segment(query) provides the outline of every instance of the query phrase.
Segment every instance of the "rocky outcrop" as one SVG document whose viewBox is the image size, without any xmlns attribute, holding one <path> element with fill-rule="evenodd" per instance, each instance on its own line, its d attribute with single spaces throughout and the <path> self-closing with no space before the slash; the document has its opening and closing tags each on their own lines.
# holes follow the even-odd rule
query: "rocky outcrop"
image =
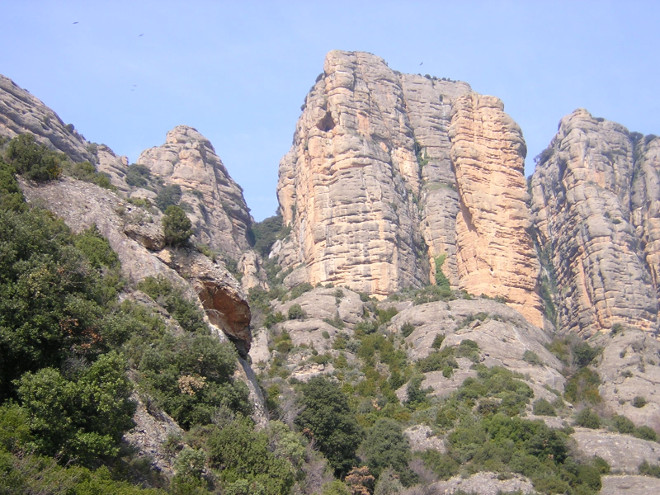
<svg viewBox="0 0 660 495">
<path fill-rule="evenodd" d="M 251 344 L 249 305 L 238 283 L 220 264 L 215 263 L 197 251 L 181 249 L 177 250 L 164 249 L 154 252 L 149 249 L 162 248 L 162 232 L 159 215 L 154 216 L 145 210 L 126 202 L 114 193 L 89 183 L 67 178 L 38 185 L 22 182 L 22 189 L 28 201 L 42 203 L 64 220 L 71 229 L 77 232 L 95 225 L 120 258 L 123 275 L 133 282 L 137 282 L 149 276 L 164 276 L 191 297 L 198 297 L 211 322 L 223 331 L 235 344 L 240 353 L 246 354 Z"/>
<path fill-rule="evenodd" d="M 620 125 L 594 117 L 584 110 L 578 110 L 562 120 L 557 134 L 548 148 L 541 154 L 531 182 L 533 215 L 541 249 L 547 259 L 557 290 L 556 298 L 559 328 L 586 336 L 622 326 L 658 332 L 658 270 L 660 226 L 660 139 L 630 133 Z"/>
<path fill-rule="evenodd" d="M 128 190 L 123 178 L 127 161 L 126 157 L 118 157 L 106 146 L 88 142 L 82 135 L 77 132 L 72 124 L 64 124 L 57 114 L 38 99 L 6 77 L 0 74 L 0 136 L 10 139 L 20 134 L 29 133 L 33 134 L 38 141 L 52 149 L 62 152 L 75 162 L 88 161 L 96 166 L 98 171 L 106 174 L 110 177 L 112 184 L 122 190 Z"/>
<path fill-rule="evenodd" d="M 498 99 L 476 95 L 465 83 L 398 73 L 390 69 L 382 59 L 367 53 L 333 51 L 327 55 L 323 72 L 308 95 L 295 131 L 293 147 L 280 163 L 278 197 L 285 224 L 293 227 L 287 241 L 276 247 L 277 256 L 283 265 L 298 269 L 311 284 L 330 282 L 382 296 L 406 287 L 420 287 L 435 280 L 435 262 L 443 261 L 442 270 L 455 288 L 507 299 L 536 325 L 542 325 L 540 303 L 534 287 L 538 269 L 532 242 L 525 229 L 529 226 L 523 170 L 525 148 L 520 130 L 504 112 Z"/>
<path fill-rule="evenodd" d="M 638 426 L 646 425 L 660 432 L 660 342 L 652 335 L 642 330 L 628 329 L 612 335 L 602 335 L 593 343 L 604 348 L 595 368 L 601 379 L 599 391 L 605 405 L 614 413 L 626 416 Z"/>
<path fill-rule="evenodd" d="M 69 124 L 65 125 L 56 113 L 27 91 L 19 87 L 12 81 L 0 74 L 0 136 L 11 138 L 24 133 L 33 133 L 38 140 L 52 149 L 61 151 L 75 161 L 95 161 L 93 150 L 88 149 L 88 144 L 81 135 L 76 132 L 73 125 Z"/>
<path fill-rule="evenodd" d="M 452 143 L 451 156 L 455 168 L 460 210 L 456 220 L 457 242 L 457 269 L 461 287 L 472 293 L 503 298 L 522 313 L 532 324 L 543 326 L 542 306 L 536 291 L 536 279 L 540 268 L 533 243 L 528 231 L 531 224 L 527 203 L 528 198 L 524 174 L 525 144 L 519 126 L 503 112 L 503 104 L 496 98 L 472 93 L 456 99 L 449 135 Z"/>
<path fill-rule="evenodd" d="M 249 248 L 247 236 L 252 220 L 240 187 L 232 179 L 209 141 L 195 129 L 185 126 L 177 126 L 167 134 L 165 144 L 144 151 L 137 160 L 138 164 L 148 167 L 152 175 L 162 180 L 165 185 L 179 185 L 183 194 L 182 201 L 190 207 L 188 215 L 192 222 L 197 242 L 202 243 L 229 256 L 235 261 L 239 260 L 243 251 Z"/>
<path fill-rule="evenodd" d="M 552 401 L 557 397 L 547 390 L 563 390 L 565 379 L 560 372 L 563 364 L 545 348 L 552 338 L 528 322 L 516 311 L 498 302 L 485 299 L 474 299 L 413 305 L 400 311 L 391 321 L 390 331 L 398 333 L 405 324 L 411 325 L 414 329 L 406 338 L 408 358 L 415 361 L 425 357 L 433 350 L 432 344 L 437 335 L 444 335 L 441 348 L 457 346 L 466 339 L 476 342 L 481 352 L 480 361 L 487 366 L 503 366 L 524 376 L 537 397 Z M 477 375 L 470 359 L 458 359 L 459 368 L 449 377 L 443 375 L 443 370 L 425 373 L 424 387 L 431 387 L 433 395 L 444 397 L 458 389 L 466 378 Z M 406 386 L 396 392 L 402 400 L 406 398 Z"/>
<path fill-rule="evenodd" d="M 241 357 L 246 357 L 251 345 L 252 338 L 249 326 L 251 318 L 251 314 L 247 298 L 233 276 L 218 264 L 214 263 L 208 258 L 194 250 L 176 249 L 178 250 L 165 250 L 158 253 L 158 257 L 181 276 L 188 281 L 196 293 L 211 323 L 222 330 L 227 337 L 234 343 Z"/>
<path fill-rule="evenodd" d="M 645 462 L 655 466 L 660 460 L 660 445 L 656 442 L 641 439 L 630 436 L 583 428 L 577 428 L 571 436 L 576 442 L 578 451 L 588 458 L 596 456 L 603 458 L 609 464 L 612 471 L 618 473 L 637 474 L 639 465 Z"/>
</svg>

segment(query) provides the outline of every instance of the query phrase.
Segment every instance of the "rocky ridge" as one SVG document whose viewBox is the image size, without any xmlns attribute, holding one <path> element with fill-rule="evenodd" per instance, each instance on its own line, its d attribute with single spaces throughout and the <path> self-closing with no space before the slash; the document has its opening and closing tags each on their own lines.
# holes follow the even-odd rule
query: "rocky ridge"
<svg viewBox="0 0 660 495">
<path fill-rule="evenodd" d="M 536 170 L 531 179 L 532 210 L 541 250 L 547 259 L 557 291 L 558 328 L 586 336 L 620 327 L 632 327 L 658 333 L 658 246 L 660 235 L 660 155 L 660 139 L 631 133 L 621 125 L 591 116 L 586 110 L 578 110 L 562 120 L 557 134 L 549 147 L 540 155 Z"/>
<path fill-rule="evenodd" d="M 181 188 L 183 202 L 191 208 L 188 215 L 192 222 L 197 242 L 204 243 L 212 249 L 221 251 L 237 261 L 249 249 L 248 234 L 252 220 L 240 187 L 231 177 L 209 141 L 195 129 L 187 126 L 178 126 L 167 133 L 166 142 L 162 145 L 143 151 L 137 160 L 137 164 L 146 166 L 152 175 L 167 185 L 175 185 Z M 131 193 L 137 197 L 150 196 L 149 192 L 137 190 Z"/>
<path fill-rule="evenodd" d="M 368 53 L 332 51 L 326 58 L 323 72 L 308 95 L 294 137 L 294 144 L 280 164 L 278 196 L 285 224 L 292 226 L 292 236 L 275 252 L 283 264 L 303 272 L 302 278 L 314 284 L 330 282 L 383 297 L 404 287 L 420 287 L 434 280 L 437 267 L 442 270 L 454 287 L 472 293 L 504 298 L 523 311 L 533 324 L 542 325 L 541 303 L 534 290 L 538 268 L 532 242 L 525 229 L 529 225 L 523 170 L 525 147 L 519 127 L 507 116 L 497 98 L 478 96 L 464 83 L 396 73 L 381 59 Z"/>
</svg>

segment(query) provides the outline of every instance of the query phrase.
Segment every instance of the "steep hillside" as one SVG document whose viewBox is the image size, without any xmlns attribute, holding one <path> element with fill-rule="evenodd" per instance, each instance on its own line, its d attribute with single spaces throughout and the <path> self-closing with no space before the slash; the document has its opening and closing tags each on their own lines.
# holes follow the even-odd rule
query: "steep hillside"
<svg viewBox="0 0 660 495">
<path fill-rule="evenodd" d="M 538 327 L 542 325 L 541 304 L 535 290 L 538 262 L 527 230 L 529 223 L 522 163 L 526 152 L 520 129 L 503 111 L 503 106 L 498 99 L 475 94 L 466 83 L 398 73 L 390 69 L 382 59 L 367 53 L 333 51 L 327 55 L 323 71 L 307 97 L 294 137 L 294 144 L 280 164 L 278 196 L 285 224 L 291 226 L 291 237 L 274 251 L 284 266 L 298 269 L 294 279 L 314 284 L 331 282 L 383 297 L 405 287 L 421 287 L 435 280 L 436 271 L 446 276 L 454 288 L 506 299 Z"/>
</svg>

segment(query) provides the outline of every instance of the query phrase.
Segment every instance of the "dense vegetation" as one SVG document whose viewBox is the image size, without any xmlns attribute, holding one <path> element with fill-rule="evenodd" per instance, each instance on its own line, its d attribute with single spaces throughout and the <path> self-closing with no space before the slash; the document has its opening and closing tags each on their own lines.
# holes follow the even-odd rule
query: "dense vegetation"
<svg viewBox="0 0 660 495">
<path fill-rule="evenodd" d="M 118 257 L 94 226 L 76 235 L 49 212 L 26 204 L 14 175 L 37 181 L 56 180 L 62 173 L 101 184 L 103 180 L 91 164 L 75 164 L 22 136 L 5 146 L 0 164 L 0 482 L 0 493 L 137 493 L 206 494 L 372 494 L 417 493 L 415 485 L 492 470 L 504 479 L 515 473 L 529 477 L 538 493 L 593 494 L 601 488 L 600 476 L 610 469 L 602 459 L 579 459 L 569 441 L 570 427 L 555 429 L 520 416 L 532 411 L 537 415 L 571 417 L 563 398 L 577 407 L 571 424 L 589 428 L 603 428 L 655 441 L 653 429 L 636 426 L 625 416 L 601 414 L 598 376 L 591 365 L 601 351 L 575 338 L 556 339 L 547 346 L 565 365 L 566 389 L 553 402 L 537 397 L 523 378 L 502 367 L 483 366 L 484 351 L 470 338 L 449 346 L 444 334 L 436 335 L 425 358 L 412 359 L 407 348 L 419 322 L 397 321 L 397 302 L 410 301 L 411 305 L 473 296 L 453 291 L 442 271 L 444 256 L 435 259 L 435 285 L 396 294 L 382 304 L 360 293 L 362 319 L 345 321 L 338 310 L 347 296 L 346 289 L 328 286 L 323 289 L 338 311 L 323 321 L 326 350 L 319 353 L 312 344 L 301 344 L 287 325 L 303 325 L 308 318 L 310 283 L 285 288 L 283 282 L 288 273 L 271 260 L 265 263 L 271 289 L 252 288 L 249 295 L 254 326 L 269 332 L 270 361 L 260 376 L 270 413 L 270 422 L 256 426 L 246 384 L 234 377 L 239 369 L 235 347 L 215 338 L 198 306 L 164 277 L 147 277 L 135 286 L 122 279 Z M 159 474 L 121 439 L 132 428 L 136 410 L 162 418 L 169 416 L 181 427 L 162 446 L 175 473 L 170 479 Z M 191 226 L 180 203 L 180 189 L 159 184 L 156 203 L 165 213 L 163 224 L 169 245 L 186 248 Z M 275 241 L 289 235 L 279 216 L 253 225 L 254 249 L 266 256 Z M 414 451 L 403 429 L 421 423 L 445 443 L 446 451 Z M 424 385 L 427 374 L 438 372 L 447 380 L 469 369 L 471 376 L 444 398 L 435 397 Z M 133 187 L 155 187 L 146 168 L 133 164 L 126 178 Z M 301 381 L 292 376 L 292 368 L 317 365 L 330 372 Z M 486 322 L 496 316 L 478 312 L 457 323 L 457 329 Z M 528 350 L 522 360 L 532 366 L 544 366 L 538 355 Z M 641 473 L 658 476 L 658 466 L 640 465 Z M 645 398 L 635 398 L 634 407 L 645 407 Z"/>
</svg>

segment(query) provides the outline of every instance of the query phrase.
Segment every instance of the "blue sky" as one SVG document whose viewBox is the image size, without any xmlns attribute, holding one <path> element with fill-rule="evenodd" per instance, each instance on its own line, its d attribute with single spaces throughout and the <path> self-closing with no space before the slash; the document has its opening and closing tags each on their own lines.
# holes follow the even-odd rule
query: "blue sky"
<svg viewBox="0 0 660 495">
<path fill-rule="evenodd" d="M 256 221 L 276 213 L 277 203 L 275 192 L 279 160 L 288 150 L 303 99 L 322 68 L 325 54 L 332 49 L 369 51 L 383 58 L 395 70 L 467 81 L 476 92 L 498 96 L 522 129 L 528 148 L 526 174 L 533 172 L 533 158 L 550 143 L 561 117 L 580 107 L 639 132 L 660 134 L 660 29 L 660 2 L 650 0 L 590 1 L 359 1 L 292 1 L 45 0 L 0 0 L 4 26 L 0 32 L 0 72 L 50 106 L 66 123 L 72 123 L 88 140 L 109 145 L 115 152 L 135 161 L 142 150 L 164 143 L 166 132 L 178 124 L 190 125 L 209 138 L 234 179 L 243 187 L 246 199 Z"/>
</svg>

